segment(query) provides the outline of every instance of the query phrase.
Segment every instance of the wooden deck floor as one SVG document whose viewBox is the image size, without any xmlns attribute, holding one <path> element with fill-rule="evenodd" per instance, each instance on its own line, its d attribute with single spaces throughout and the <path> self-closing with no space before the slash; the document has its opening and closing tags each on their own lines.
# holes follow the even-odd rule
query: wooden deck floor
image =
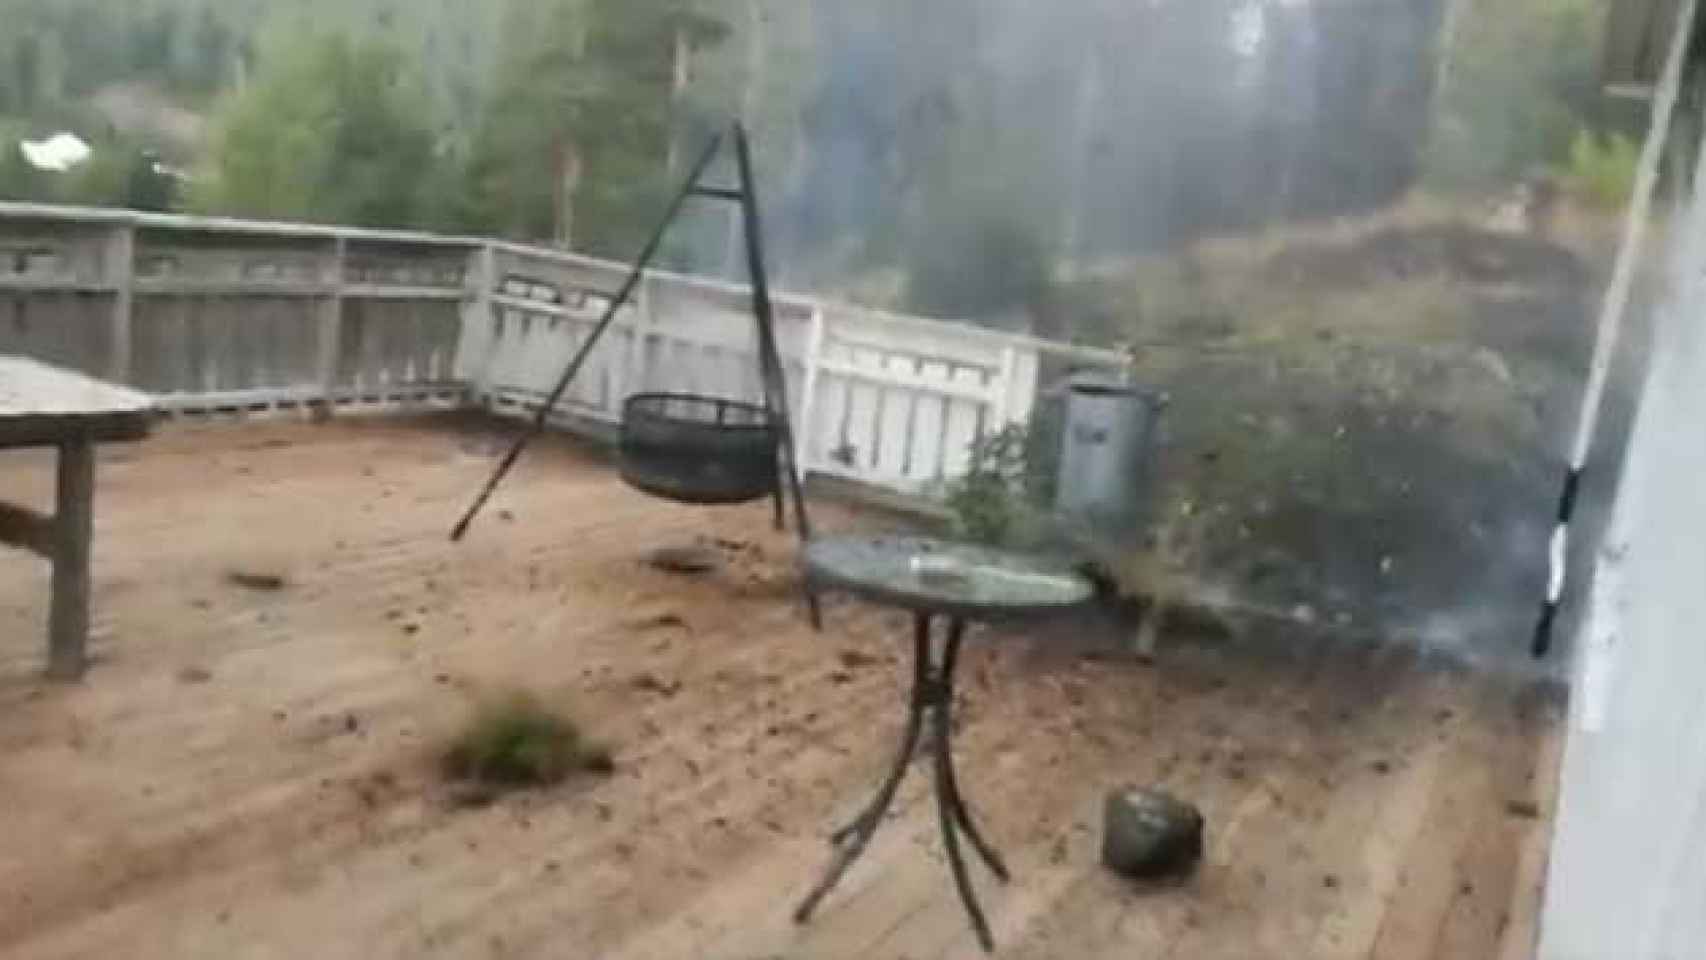
<svg viewBox="0 0 1706 960">
<path fill-rule="evenodd" d="M 791 595 L 791 546 L 759 507 L 696 511 L 637 496 L 596 460 L 563 445 L 533 453 L 463 545 L 446 543 L 448 523 L 490 466 L 490 435 L 459 421 L 179 429 L 103 461 L 97 506 L 96 665 L 81 686 L 41 682 L 46 570 L 25 554 L 0 554 L 0 954 L 19 957 L 288 957 L 935 958 L 979 955 L 946 875 L 923 777 L 914 772 L 887 826 L 809 927 L 793 928 L 787 914 L 824 863 L 824 830 L 863 801 L 898 735 L 902 675 L 894 614 L 833 602 L 826 635 L 811 634 Z M 976 871 L 1003 958 L 1514 958 L 1528 952 L 1549 819 L 1560 707 L 1531 689 L 1422 663 L 1408 653 L 1270 633 L 1233 640 L 1170 638 L 1155 668 L 1056 653 L 1061 631 L 971 645 L 965 665 L 960 767 L 973 809 L 1014 869 L 1007 888 Z M 433 776 L 432 752 L 480 692 L 521 684 L 567 703 L 618 751 L 616 775 L 459 810 Z M 1121 782 L 1162 783 L 1202 806 L 1211 829 L 1207 863 L 1189 884 L 1145 891 L 1113 880 L 1095 865 L 1100 795 Z M 723 538 L 731 564 L 699 581 L 647 568 L 643 551 L 703 536 Z M 42 457 L 0 455 L 0 484 L 45 506 L 52 480 Z M 232 568 L 283 569 L 283 590 L 251 591 L 226 581 Z M 877 522 L 824 507 L 826 527 Z"/>
</svg>

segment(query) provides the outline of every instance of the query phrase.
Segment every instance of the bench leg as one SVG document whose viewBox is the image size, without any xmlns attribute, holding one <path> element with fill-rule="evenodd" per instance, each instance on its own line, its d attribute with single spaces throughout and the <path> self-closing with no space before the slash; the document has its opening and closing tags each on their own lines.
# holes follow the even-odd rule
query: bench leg
<svg viewBox="0 0 1706 960">
<path fill-rule="evenodd" d="M 55 515 L 53 523 L 52 592 L 49 627 L 49 677 L 60 680 L 73 680 L 82 676 L 86 665 L 86 647 L 89 624 L 90 562 L 94 476 L 94 453 L 91 441 L 77 439 L 64 442 L 59 446 Z"/>
</svg>

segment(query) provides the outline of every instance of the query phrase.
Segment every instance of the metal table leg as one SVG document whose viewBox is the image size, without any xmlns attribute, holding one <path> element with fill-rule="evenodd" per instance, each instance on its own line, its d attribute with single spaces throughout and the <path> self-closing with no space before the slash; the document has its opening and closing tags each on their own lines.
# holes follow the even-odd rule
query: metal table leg
<svg viewBox="0 0 1706 960">
<path fill-rule="evenodd" d="M 894 760 L 891 771 L 867 807 L 850 822 L 834 831 L 831 836 L 834 853 L 824 876 L 799 905 L 794 914 L 796 923 L 806 922 L 819 902 L 839 880 L 851 863 L 860 855 L 885 814 L 917 748 L 926 706 L 920 694 L 929 684 L 930 653 L 929 644 L 929 617 L 920 614 L 915 621 L 915 639 L 913 691 L 900 749 Z"/>
<path fill-rule="evenodd" d="M 939 751 L 937 790 L 949 800 L 956 822 L 970 840 L 993 873 L 1004 883 L 1010 879 L 1008 871 L 1001 857 L 976 827 L 965 804 L 959 788 L 951 755 L 949 738 L 952 702 L 952 677 L 966 624 L 961 620 L 955 619 L 950 621 L 948 637 L 941 669 L 947 695 L 938 709 L 939 735 L 936 739 Z"/>
<path fill-rule="evenodd" d="M 965 628 L 964 620 L 951 619 L 940 663 L 934 662 L 930 640 L 930 614 L 915 615 L 913 688 L 901 748 L 888 775 L 869 804 L 855 819 L 830 834 L 834 852 L 823 877 L 796 908 L 794 920 L 805 923 L 825 895 L 832 889 L 865 848 L 886 813 L 918 747 L 925 718 L 933 723 L 932 747 L 936 798 L 944 844 L 955 884 L 981 945 L 988 951 L 993 949 L 993 940 L 961 856 L 957 835 L 963 831 L 996 876 L 1005 883 L 1010 877 L 1000 857 L 975 826 L 958 787 L 951 754 L 953 675 Z"/>
</svg>

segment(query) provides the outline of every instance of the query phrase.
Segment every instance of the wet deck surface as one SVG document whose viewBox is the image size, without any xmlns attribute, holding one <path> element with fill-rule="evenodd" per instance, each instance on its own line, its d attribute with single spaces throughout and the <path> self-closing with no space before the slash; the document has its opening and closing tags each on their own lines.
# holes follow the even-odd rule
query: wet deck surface
<svg viewBox="0 0 1706 960">
<path fill-rule="evenodd" d="M 563 445 L 531 453 L 463 545 L 444 534 L 492 462 L 492 435 L 465 421 L 404 420 L 181 429 L 103 456 L 97 499 L 94 669 L 77 687 L 41 682 L 47 569 L 28 554 L 0 552 L 0 954 L 23 957 L 458 956 L 929 958 L 980 955 L 949 882 L 923 770 L 914 772 L 872 847 L 804 929 L 787 917 L 825 860 L 824 831 L 858 806 L 883 770 L 901 721 L 903 616 L 836 600 L 824 636 L 811 634 L 793 594 L 793 543 L 769 529 L 767 507 L 682 508 L 633 493 L 598 459 Z M 1016 874 L 1005 888 L 973 866 L 1003 958 L 1519 957 L 1532 937 L 1561 722 L 1559 704 L 1527 687 L 1423 663 L 1410 653 L 1258 631 L 1238 639 L 1169 637 L 1156 667 L 1065 653 L 1072 627 L 972 641 L 961 672 L 960 774 L 972 808 Z M 433 754 L 476 696 L 518 685 L 563 703 L 617 750 L 617 773 L 472 809 L 457 807 L 434 775 Z M 1123 782 L 1161 783 L 1203 807 L 1210 829 L 1207 863 L 1188 884 L 1141 890 L 1106 876 L 1096 864 L 1101 794 Z M 646 566 L 647 549 L 715 537 L 728 561 L 718 573 L 692 579 Z M 0 455 L 0 484 L 12 499 L 45 507 L 53 485 L 47 456 Z M 231 571 L 282 574 L 282 589 L 258 590 L 230 582 Z M 869 528 L 881 521 L 823 506 L 824 527 Z"/>
</svg>

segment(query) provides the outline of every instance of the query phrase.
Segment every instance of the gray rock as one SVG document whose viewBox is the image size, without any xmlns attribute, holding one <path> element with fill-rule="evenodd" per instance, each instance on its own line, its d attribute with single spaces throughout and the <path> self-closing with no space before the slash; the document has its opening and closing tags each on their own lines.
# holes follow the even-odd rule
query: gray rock
<svg viewBox="0 0 1706 960">
<path fill-rule="evenodd" d="M 1159 790 L 1126 786 L 1109 792 L 1105 799 L 1102 854 L 1103 865 L 1124 877 L 1150 879 L 1187 874 L 1202 856 L 1204 820 L 1195 807 Z"/>
</svg>

